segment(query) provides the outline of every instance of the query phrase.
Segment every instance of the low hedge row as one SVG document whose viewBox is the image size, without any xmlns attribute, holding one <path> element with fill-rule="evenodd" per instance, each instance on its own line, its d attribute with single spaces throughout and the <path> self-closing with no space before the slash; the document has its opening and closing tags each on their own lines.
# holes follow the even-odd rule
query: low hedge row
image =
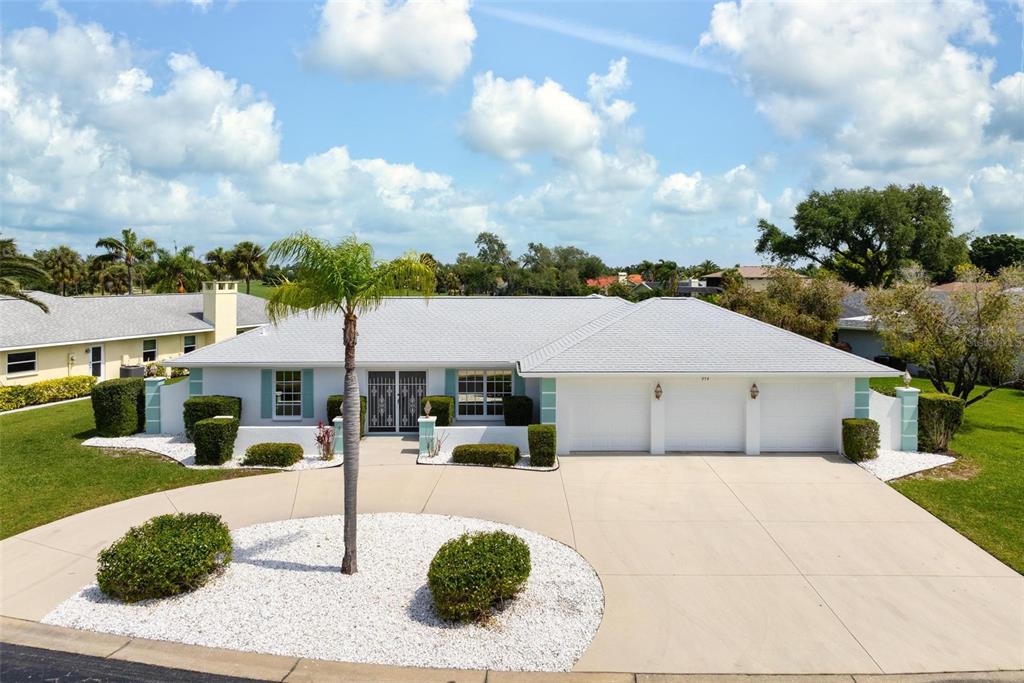
<svg viewBox="0 0 1024 683">
<path fill-rule="evenodd" d="M 431 415 L 437 418 L 435 424 L 436 427 L 450 426 L 454 422 L 455 408 L 455 402 L 454 397 L 445 395 L 432 395 L 421 398 L 420 414 L 425 415 L 424 407 L 428 401 L 431 405 Z"/>
<path fill-rule="evenodd" d="M 851 460 L 857 462 L 876 458 L 880 443 L 879 430 L 879 424 L 872 419 L 854 418 L 847 418 L 842 420 L 842 437 L 844 453 Z"/>
<path fill-rule="evenodd" d="M 88 396 L 96 383 L 96 378 L 91 376 L 71 376 L 67 377 L 41 381 L 25 385 L 0 387 L 0 412 L 11 410 L 34 405 L 38 405 Z"/>
<path fill-rule="evenodd" d="M 450 621 L 486 620 L 496 603 L 513 598 L 524 586 L 531 572 L 531 558 L 529 546 L 520 537 L 502 531 L 465 534 L 442 545 L 433 558 L 428 571 L 428 584 L 437 614 L 443 619 Z"/>
<path fill-rule="evenodd" d="M 333 421 L 335 417 L 343 415 L 344 394 L 339 395 L 330 395 L 327 399 L 327 424 L 333 426 Z M 367 404 L 367 400 L 366 396 L 360 396 L 360 439 L 365 435 L 365 431 Z"/>
<path fill-rule="evenodd" d="M 132 528 L 116 542 L 100 552 L 98 559 L 97 584 L 105 595 L 130 603 L 148 599 L 166 597 L 194 590 L 204 584 L 210 575 L 224 567 L 231 561 L 233 548 L 230 532 L 219 516 L 207 513 L 160 515 L 139 526 Z"/>
<path fill-rule="evenodd" d="M 556 459 L 556 426 L 551 424 L 534 424 L 528 426 L 528 439 L 530 464 L 539 467 L 553 467 Z"/>
<path fill-rule="evenodd" d="M 463 444 L 455 447 L 452 452 L 452 460 L 454 463 L 484 465 L 495 467 L 511 467 L 517 462 L 520 452 L 518 446 L 507 444 Z"/>
<path fill-rule="evenodd" d="M 204 395 L 189 398 L 184 401 L 183 419 L 187 437 L 194 440 L 194 426 L 200 421 L 212 417 L 229 415 L 240 419 L 241 413 L 241 397 L 217 395 Z"/>
<path fill-rule="evenodd" d="M 957 397 L 937 392 L 924 392 L 919 395 L 918 433 L 919 439 L 919 450 L 926 452 L 943 452 L 947 450 L 951 439 L 962 424 L 965 405 L 965 401 Z"/>
<path fill-rule="evenodd" d="M 219 465 L 231 459 L 239 427 L 239 419 L 234 417 L 212 417 L 197 421 L 193 428 L 193 439 L 196 456 L 196 465 Z"/>
<path fill-rule="evenodd" d="M 245 456 L 242 464 L 247 466 L 288 467 L 301 460 L 303 456 L 303 450 L 301 445 L 296 443 L 266 442 L 252 445 L 246 449 Z"/>
<path fill-rule="evenodd" d="M 521 395 L 511 395 L 502 397 L 504 424 L 508 426 L 527 426 L 532 422 L 533 412 L 533 400 L 529 396 Z"/>
<path fill-rule="evenodd" d="M 91 392 L 91 399 L 97 434 L 104 437 L 128 436 L 142 431 L 145 427 L 145 403 L 144 399 L 145 385 L 143 378 L 116 378 L 95 384 Z"/>
</svg>

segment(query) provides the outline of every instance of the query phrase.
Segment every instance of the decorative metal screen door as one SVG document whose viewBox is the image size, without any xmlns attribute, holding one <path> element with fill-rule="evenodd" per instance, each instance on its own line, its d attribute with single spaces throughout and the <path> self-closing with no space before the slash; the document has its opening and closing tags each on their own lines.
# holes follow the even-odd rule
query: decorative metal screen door
<svg viewBox="0 0 1024 683">
<path fill-rule="evenodd" d="M 395 418 L 396 402 L 395 382 L 396 377 L 394 372 L 368 372 L 368 431 L 394 431 L 396 422 Z"/>
<path fill-rule="evenodd" d="M 426 372 L 418 371 L 404 371 L 399 373 L 398 411 L 400 431 L 417 431 L 421 400 L 426 394 Z"/>
</svg>

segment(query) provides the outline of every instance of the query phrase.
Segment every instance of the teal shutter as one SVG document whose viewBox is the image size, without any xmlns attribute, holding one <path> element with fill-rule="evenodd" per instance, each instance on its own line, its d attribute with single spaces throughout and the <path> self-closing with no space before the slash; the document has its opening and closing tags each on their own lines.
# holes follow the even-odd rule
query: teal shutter
<svg viewBox="0 0 1024 683">
<path fill-rule="evenodd" d="M 266 419 L 272 418 L 273 414 L 273 372 L 269 369 L 261 369 L 261 418 Z"/>
<path fill-rule="evenodd" d="M 303 369 L 301 377 L 302 413 L 302 418 L 313 418 L 315 414 L 314 399 L 314 369 Z"/>
<path fill-rule="evenodd" d="M 518 371 L 514 367 L 513 372 L 513 395 L 525 395 L 526 391 L 525 384 L 525 379 L 519 375 Z"/>
<path fill-rule="evenodd" d="M 189 396 L 198 396 L 203 394 L 203 368 L 193 368 L 189 370 Z"/>
<path fill-rule="evenodd" d="M 451 396 L 455 396 L 457 392 L 457 373 L 456 369 L 445 369 L 445 395 Z"/>
</svg>

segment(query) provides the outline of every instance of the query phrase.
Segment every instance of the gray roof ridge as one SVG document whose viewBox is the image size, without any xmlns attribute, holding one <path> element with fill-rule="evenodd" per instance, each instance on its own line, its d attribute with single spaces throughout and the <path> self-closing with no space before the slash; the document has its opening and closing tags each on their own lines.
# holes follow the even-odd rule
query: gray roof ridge
<svg viewBox="0 0 1024 683">
<path fill-rule="evenodd" d="M 842 350 L 828 344 L 823 343 L 800 334 L 771 324 L 718 305 L 699 299 L 694 299 L 702 305 L 709 306 L 732 315 L 736 315 L 745 318 L 754 322 L 761 326 L 777 331 L 811 344 L 820 346 L 832 352 L 846 356 L 853 356 L 865 362 L 888 371 L 893 369 L 873 361 Z"/>
<path fill-rule="evenodd" d="M 555 340 L 529 353 L 517 362 L 520 370 L 529 372 L 529 368 L 540 363 L 554 358 L 617 322 L 643 308 L 654 299 L 649 299 L 636 303 L 622 300 L 622 304 Z"/>
</svg>

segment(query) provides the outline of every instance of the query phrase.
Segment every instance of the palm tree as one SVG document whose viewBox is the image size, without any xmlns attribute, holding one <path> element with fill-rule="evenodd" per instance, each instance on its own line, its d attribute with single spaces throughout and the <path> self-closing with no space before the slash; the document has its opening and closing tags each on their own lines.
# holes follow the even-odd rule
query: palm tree
<svg viewBox="0 0 1024 683">
<path fill-rule="evenodd" d="M 266 269 L 268 255 L 260 246 L 250 241 L 244 241 L 235 245 L 232 251 L 230 260 L 231 270 L 246 282 L 246 293 L 250 294 L 250 279 L 261 277 Z"/>
<path fill-rule="evenodd" d="M 225 279 L 230 276 L 232 268 L 232 253 L 222 247 L 218 247 L 205 253 L 205 263 L 211 275 L 215 279 L 220 280 Z"/>
<path fill-rule="evenodd" d="M 134 270 L 137 261 L 143 261 L 151 257 L 157 250 L 157 244 L 149 238 L 139 239 L 134 231 L 129 228 L 124 228 L 120 237 L 113 236 L 99 239 L 96 243 L 96 247 L 107 249 L 109 253 L 98 256 L 98 259 L 124 263 L 128 273 L 128 295 L 133 294 Z"/>
<path fill-rule="evenodd" d="M 301 232 L 271 244 L 268 254 L 272 259 L 294 264 L 296 271 L 295 281 L 285 280 L 272 294 L 267 304 L 268 315 L 275 324 L 288 314 L 309 309 L 314 315 L 343 314 L 343 340 L 345 351 L 345 384 L 343 409 L 344 544 L 345 548 L 341 571 L 347 575 L 357 572 L 356 534 L 357 486 L 359 458 L 360 402 L 355 360 L 358 316 L 379 307 L 387 296 L 406 294 L 432 295 L 435 288 L 434 273 L 413 254 L 390 261 L 376 261 L 370 244 L 350 236 L 335 245 Z"/>
<path fill-rule="evenodd" d="M 48 273 L 51 280 L 58 293 L 62 296 L 68 296 L 70 288 L 75 290 L 84 277 L 84 261 L 78 252 L 65 245 L 61 245 L 54 248 L 36 251 L 33 256 Z"/>
<path fill-rule="evenodd" d="M 154 288 L 161 292 L 176 292 L 182 295 L 188 291 L 198 291 L 203 280 L 208 279 L 209 273 L 205 265 L 194 256 L 194 247 L 189 244 L 172 253 L 162 249 L 158 250 L 158 259 L 153 263 L 152 272 L 155 279 Z"/>
<path fill-rule="evenodd" d="M 24 301 L 37 306 L 45 312 L 50 312 L 46 304 L 34 298 L 22 289 L 23 283 L 31 281 L 49 281 L 49 276 L 35 259 L 19 253 L 14 240 L 9 238 L 2 238 L 0 242 L 0 295 Z"/>
</svg>

